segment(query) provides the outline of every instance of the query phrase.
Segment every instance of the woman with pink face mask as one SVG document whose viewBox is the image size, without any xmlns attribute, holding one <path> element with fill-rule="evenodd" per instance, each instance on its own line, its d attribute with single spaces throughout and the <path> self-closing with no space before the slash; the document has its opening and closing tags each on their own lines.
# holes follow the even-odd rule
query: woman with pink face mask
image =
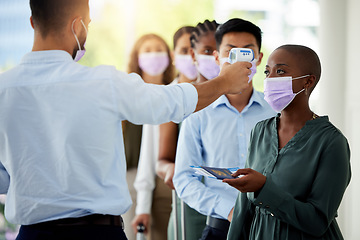
<svg viewBox="0 0 360 240">
<path fill-rule="evenodd" d="M 220 71 L 220 67 L 216 63 L 214 58 L 213 53 L 216 49 L 215 31 L 219 25 L 215 20 L 212 21 L 206 20 L 202 23 L 198 23 L 191 35 L 190 42 L 191 40 L 191 54 L 196 66 L 199 73 L 197 82 L 202 82 L 213 79 L 218 76 Z"/>
<path fill-rule="evenodd" d="M 174 52 L 175 66 L 179 72 L 178 82 L 194 80 L 192 81 L 203 82 L 209 80 L 215 77 L 219 74 L 220 68 L 216 63 L 213 53 L 216 49 L 215 32 L 219 24 L 215 21 L 206 20 L 202 23 L 198 23 L 196 27 L 181 28 L 174 34 Z M 195 210 L 191 208 L 184 203 L 174 193 L 173 202 L 173 209 L 171 217 L 169 221 L 168 235 L 168 239 L 175 239 L 176 234 L 178 239 L 199 239 L 205 226 L 206 220 L 206 216 L 202 215 Z M 160 125 L 160 139 L 159 158 L 156 170 L 158 175 L 170 188 L 174 190 L 174 186 L 172 180 L 174 175 L 175 161 L 175 156 L 180 125 L 171 122 Z M 184 214 L 187 222 L 182 221 Z M 184 33 L 180 36 L 181 31 Z M 183 55 L 179 58 L 180 53 Z M 185 30 L 189 30 L 187 33 Z"/>
<path fill-rule="evenodd" d="M 220 68 L 215 62 L 215 58 L 212 54 L 215 49 L 216 51 L 215 30 L 219 24 L 214 21 L 205 20 L 204 23 L 199 23 L 195 28 L 187 28 L 190 30 L 176 40 L 177 35 L 182 28 L 174 35 L 174 46 L 175 64 L 179 71 L 179 76 L 178 80 L 179 82 L 191 80 L 178 67 L 179 64 L 176 60 L 177 52 L 181 49 L 185 49 L 183 51 L 189 55 L 185 57 L 187 58 L 191 57 L 193 64 L 187 63 L 189 69 L 197 69 L 195 80 L 195 71 L 191 70 L 194 74 L 190 75 L 194 77 L 193 81 L 199 82 L 203 82 L 213 78 L 219 74 Z M 171 122 L 160 125 L 160 142 L 159 159 L 157 167 L 157 173 L 165 182 L 170 188 L 174 189 L 172 179 L 174 172 L 174 166 L 178 132 L 178 125 Z M 209 72 L 205 70 L 209 68 Z"/>
<path fill-rule="evenodd" d="M 158 125 L 135 125 L 129 122 L 123 122 L 123 127 L 125 150 L 127 165 L 127 180 L 133 203 L 132 208 L 123 216 L 125 224 L 125 231 L 129 240 L 135 239 L 136 228 L 140 223 L 146 226 L 145 233 L 150 233 L 153 239 L 163 239 L 162 235 L 166 234 L 167 223 L 171 209 L 171 192 L 162 181 L 156 181 L 155 164 L 150 164 L 151 167 L 142 167 L 147 162 L 155 162 L 157 158 L 158 146 Z M 128 72 L 133 72 L 139 74 L 145 82 L 155 84 L 168 84 L 174 79 L 174 66 L 170 64 L 171 60 L 170 49 L 164 40 L 159 36 L 155 34 L 146 34 L 137 40 L 131 52 L 129 63 Z M 159 208 L 155 203 L 170 207 Z"/>
<path fill-rule="evenodd" d="M 234 179 L 225 179 L 224 181 L 240 191 L 234 210 L 227 240 L 250 239 L 288 240 L 293 239 L 344 239 L 337 223 L 337 212 L 344 193 L 351 179 L 350 150 L 346 137 L 329 120 L 328 116 L 319 116 L 310 109 L 309 98 L 320 79 L 321 73 L 320 59 L 312 49 L 299 45 L 283 45 L 275 50 L 269 57 L 265 70 L 264 91 L 265 99 L 275 111 L 280 112 L 277 116 L 263 121 L 256 124 L 252 131 L 248 151 L 248 155 L 245 169 L 240 169 L 233 175 Z"/>
<path fill-rule="evenodd" d="M 194 62 L 190 53 L 191 49 L 190 37 L 192 32 L 195 28 L 191 26 L 184 26 L 177 30 L 174 35 L 173 40 L 173 44 L 174 48 L 172 52 L 172 56 L 175 67 L 178 72 L 177 78 L 172 83 L 177 83 L 192 82 L 196 80 L 198 76 L 198 72 Z"/>
</svg>

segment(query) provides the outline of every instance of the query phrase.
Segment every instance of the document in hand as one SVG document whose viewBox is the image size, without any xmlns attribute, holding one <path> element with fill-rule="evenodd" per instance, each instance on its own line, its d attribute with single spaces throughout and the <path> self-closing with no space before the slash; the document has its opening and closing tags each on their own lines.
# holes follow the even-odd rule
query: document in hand
<svg viewBox="0 0 360 240">
<path fill-rule="evenodd" d="M 219 168 L 203 166 L 190 166 L 195 170 L 195 174 L 217 179 L 221 180 L 223 179 L 230 178 L 230 179 L 234 178 L 231 174 L 237 171 L 240 168 Z"/>
</svg>

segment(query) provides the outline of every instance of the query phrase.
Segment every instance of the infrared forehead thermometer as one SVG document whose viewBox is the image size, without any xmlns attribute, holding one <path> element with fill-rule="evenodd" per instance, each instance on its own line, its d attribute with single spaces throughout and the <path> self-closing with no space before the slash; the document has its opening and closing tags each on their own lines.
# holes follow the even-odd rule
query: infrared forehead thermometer
<svg viewBox="0 0 360 240">
<path fill-rule="evenodd" d="M 232 48 L 230 51 L 229 58 L 229 62 L 232 64 L 236 62 L 252 62 L 254 59 L 254 53 L 252 49 L 246 48 Z"/>
</svg>

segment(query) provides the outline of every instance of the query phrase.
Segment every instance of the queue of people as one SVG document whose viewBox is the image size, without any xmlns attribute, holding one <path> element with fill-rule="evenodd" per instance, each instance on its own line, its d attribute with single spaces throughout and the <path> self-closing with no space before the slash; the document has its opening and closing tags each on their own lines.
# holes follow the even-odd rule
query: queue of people
<svg viewBox="0 0 360 240">
<path fill-rule="evenodd" d="M 128 73 L 121 72 L 110 66 L 86 67 L 76 63 L 85 53 L 85 44 L 90 21 L 88 0 L 55 0 L 44 4 L 44 0 L 30 0 L 31 24 L 34 29 L 34 43 L 32 51 L 26 55 L 18 66 L 0 75 L 0 154 L 0 193 L 7 194 L 6 217 L 10 222 L 21 225 L 17 239 L 125 239 L 134 240 L 140 225 L 145 227 L 144 232 L 148 240 L 180 239 L 185 240 L 290 239 L 344 239 L 336 221 L 337 211 L 351 177 L 349 146 L 345 137 L 329 120 L 328 116 L 319 116 L 309 108 L 309 98 L 320 79 L 321 65 L 318 55 L 309 47 L 298 45 L 282 45 L 270 54 L 265 68 L 264 93 L 253 89 L 252 79 L 263 59 L 261 28 L 246 20 L 235 17 L 221 24 L 207 20 L 196 25 L 180 27 L 174 34 L 172 50 L 160 35 L 146 34 L 135 42 L 129 58 Z M 222 180 L 196 174 L 194 166 L 239 169 Z M 232 48 L 252 49 L 255 58 L 250 62 L 227 63 Z"/>
</svg>

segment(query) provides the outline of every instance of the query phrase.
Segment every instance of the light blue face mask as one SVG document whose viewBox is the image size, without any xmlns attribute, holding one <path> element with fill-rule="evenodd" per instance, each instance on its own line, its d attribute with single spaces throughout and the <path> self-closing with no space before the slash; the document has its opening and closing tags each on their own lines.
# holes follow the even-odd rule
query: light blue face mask
<svg viewBox="0 0 360 240">
<path fill-rule="evenodd" d="M 83 51 L 81 48 L 80 43 L 77 36 L 76 35 L 74 31 L 74 30 L 73 26 L 76 20 L 75 18 L 74 21 L 72 23 L 72 31 L 77 42 L 79 50 L 77 50 L 76 55 L 74 59 L 75 62 L 77 62 L 84 56 L 86 51 L 85 46 L 86 40 L 83 47 Z M 87 30 L 87 29 L 85 25 L 82 20 L 80 20 L 86 32 L 86 38 L 88 33 Z"/>
</svg>

